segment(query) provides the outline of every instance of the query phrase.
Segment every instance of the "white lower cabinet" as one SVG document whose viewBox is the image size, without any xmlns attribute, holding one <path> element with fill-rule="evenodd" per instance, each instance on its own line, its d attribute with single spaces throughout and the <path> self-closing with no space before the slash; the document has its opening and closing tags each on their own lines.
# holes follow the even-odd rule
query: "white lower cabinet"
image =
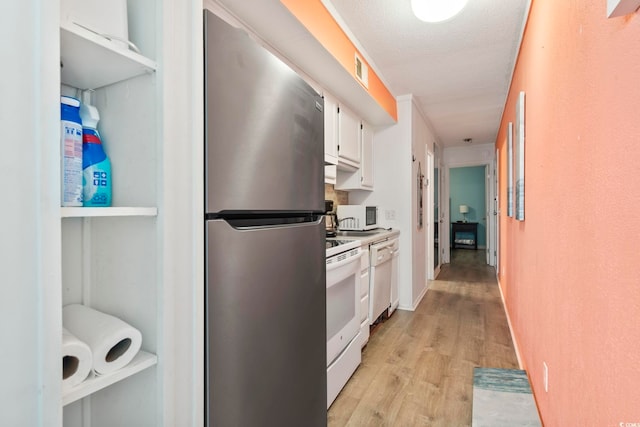
<svg viewBox="0 0 640 427">
<path fill-rule="evenodd" d="M 399 249 L 399 239 L 394 239 L 392 246 L 392 259 L 391 276 L 390 303 L 389 312 L 389 316 L 391 316 L 399 306 L 399 295 L 398 272 L 398 266 L 400 250 Z"/>
<path fill-rule="evenodd" d="M 361 300 L 360 309 L 360 319 L 361 323 L 360 325 L 361 347 L 364 347 L 368 341 L 370 333 L 369 327 L 370 323 L 369 318 L 369 268 L 370 264 L 368 244 L 362 247 L 361 268 L 361 281 L 360 296 Z"/>
</svg>

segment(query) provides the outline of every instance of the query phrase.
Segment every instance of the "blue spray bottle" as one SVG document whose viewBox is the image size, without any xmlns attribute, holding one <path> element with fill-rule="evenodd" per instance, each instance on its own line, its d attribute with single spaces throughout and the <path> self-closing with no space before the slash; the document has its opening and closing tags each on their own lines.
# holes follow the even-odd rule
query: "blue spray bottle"
<svg viewBox="0 0 640 427">
<path fill-rule="evenodd" d="M 83 151 L 83 206 L 98 207 L 104 207 L 111 206 L 112 198 L 112 174 L 110 162 L 103 148 L 99 133 L 98 134 L 97 125 L 100 118 L 97 108 L 89 103 L 90 92 L 86 91 L 83 95 L 83 101 L 80 107 L 80 116 L 82 120 L 83 128 Z"/>
</svg>

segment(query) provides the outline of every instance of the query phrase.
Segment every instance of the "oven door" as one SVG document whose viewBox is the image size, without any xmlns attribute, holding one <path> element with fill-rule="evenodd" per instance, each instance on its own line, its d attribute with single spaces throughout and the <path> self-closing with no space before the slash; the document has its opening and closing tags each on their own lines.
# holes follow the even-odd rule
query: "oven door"
<svg viewBox="0 0 640 427">
<path fill-rule="evenodd" d="M 335 360 L 357 334 L 360 326 L 359 317 L 360 259 L 361 254 L 358 249 L 358 255 L 350 256 L 340 260 L 342 254 L 335 255 L 327 260 L 326 282 L 327 286 L 327 299 L 326 303 L 327 317 L 327 367 Z M 338 262 L 329 262 L 336 259 Z"/>
</svg>

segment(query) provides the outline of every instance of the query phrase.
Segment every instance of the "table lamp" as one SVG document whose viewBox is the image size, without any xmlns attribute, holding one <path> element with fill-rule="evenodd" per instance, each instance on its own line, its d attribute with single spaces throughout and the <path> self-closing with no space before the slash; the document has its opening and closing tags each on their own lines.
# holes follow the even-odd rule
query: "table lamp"
<svg viewBox="0 0 640 427">
<path fill-rule="evenodd" d="M 463 222 L 467 222 L 466 214 L 469 212 L 469 207 L 466 205 L 460 205 L 459 208 L 460 213 L 463 214 Z"/>
</svg>

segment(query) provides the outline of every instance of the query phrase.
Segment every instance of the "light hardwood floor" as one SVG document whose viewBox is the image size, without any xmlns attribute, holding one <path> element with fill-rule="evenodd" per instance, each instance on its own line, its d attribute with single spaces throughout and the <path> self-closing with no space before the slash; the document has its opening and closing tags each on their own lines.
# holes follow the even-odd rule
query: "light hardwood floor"
<svg viewBox="0 0 640 427">
<path fill-rule="evenodd" d="M 430 282 L 429 289 L 415 312 L 397 310 L 386 322 L 376 328 L 364 350 L 362 363 L 328 411 L 329 427 L 356 426 L 415 426 L 454 427 L 471 425 L 473 368 L 477 366 L 507 368 L 517 368 L 517 361 L 493 268 L 484 264 L 484 251 L 458 249 L 453 251 L 451 264 L 444 266 L 437 280 Z"/>
</svg>

